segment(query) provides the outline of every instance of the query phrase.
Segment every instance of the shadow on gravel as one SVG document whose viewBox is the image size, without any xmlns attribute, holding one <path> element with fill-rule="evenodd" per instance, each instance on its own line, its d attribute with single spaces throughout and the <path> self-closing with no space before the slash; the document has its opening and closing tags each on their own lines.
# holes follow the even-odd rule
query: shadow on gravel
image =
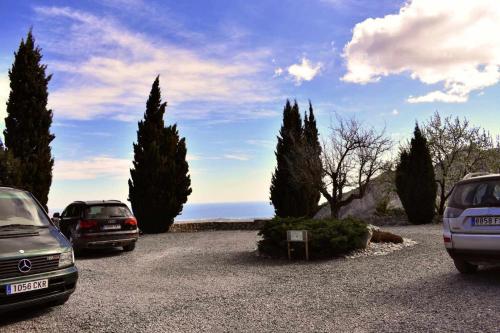
<svg viewBox="0 0 500 333">
<path fill-rule="evenodd" d="M 493 267 L 481 267 L 477 273 L 473 274 L 461 274 L 457 271 L 453 270 L 449 272 L 441 274 L 419 278 L 407 283 L 402 283 L 398 285 L 392 285 L 387 289 L 369 294 L 368 299 L 375 304 L 384 305 L 390 304 L 399 307 L 418 308 L 419 304 L 425 309 L 435 308 L 440 309 L 446 304 L 458 306 L 470 305 L 470 301 L 482 300 L 496 303 L 500 296 L 500 267 Z M 464 297 L 466 297 L 469 303 L 464 303 Z"/>
<path fill-rule="evenodd" d="M 13 311 L 0 314 L 0 327 L 20 322 L 27 320 L 31 320 L 51 313 L 54 309 L 53 307 L 45 306 L 40 306 L 36 307 L 25 308 Z"/>
<path fill-rule="evenodd" d="M 89 260 L 105 258 L 110 257 L 119 256 L 125 253 L 121 248 L 106 248 L 102 249 L 88 249 L 83 251 L 77 255 L 75 256 L 77 260 Z"/>
<path fill-rule="evenodd" d="M 233 252 L 231 256 L 229 257 L 228 264 L 233 265 L 240 265 L 255 266 L 264 267 L 262 266 L 271 267 L 276 267 L 294 265 L 300 264 L 301 265 L 316 265 L 344 259 L 343 257 L 328 259 L 315 259 L 308 261 L 304 259 L 296 258 L 291 260 L 280 258 L 274 258 L 263 256 L 259 256 L 256 251 L 239 251 L 237 252 Z"/>
<path fill-rule="evenodd" d="M 400 332 L 409 330 L 418 331 L 433 331 L 437 332 L 452 331 L 470 332 L 474 331 L 489 332 L 497 331 L 496 315 L 499 308 L 500 290 L 500 267 L 481 267 L 477 273 L 468 275 L 461 274 L 454 270 L 444 273 L 419 277 L 419 278 L 397 284 L 392 284 L 388 287 L 368 294 L 365 300 L 370 306 L 371 316 L 390 313 L 392 315 L 385 321 L 380 321 L 369 329 L 376 331 L 383 331 Z M 387 326 L 387 321 L 391 321 L 391 330 Z"/>
</svg>

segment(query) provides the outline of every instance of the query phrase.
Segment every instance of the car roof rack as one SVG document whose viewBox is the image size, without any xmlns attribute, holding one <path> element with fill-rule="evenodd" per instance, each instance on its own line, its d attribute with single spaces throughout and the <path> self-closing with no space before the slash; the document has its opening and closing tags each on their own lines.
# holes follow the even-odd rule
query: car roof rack
<svg viewBox="0 0 500 333">
<path fill-rule="evenodd" d="M 483 176 L 484 176 L 492 174 L 488 172 L 473 172 L 475 173 L 470 173 L 464 176 L 463 179 L 464 180 L 470 179 Z"/>
<path fill-rule="evenodd" d="M 107 203 L 111 202 L 116 203 L 123 203 L 119 200 L 114 199 L 110 199 L 108 200 L 87 200 L 89 201 L 79 200 L 73 201 L 72 204 L 78 203 L 83 204 L 92 204 Z"/>
</svg>

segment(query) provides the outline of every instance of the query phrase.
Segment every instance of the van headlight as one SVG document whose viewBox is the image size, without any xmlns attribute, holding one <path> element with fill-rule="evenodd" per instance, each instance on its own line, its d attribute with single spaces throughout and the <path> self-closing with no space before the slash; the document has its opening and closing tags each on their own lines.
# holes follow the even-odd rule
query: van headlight
<svg viewBox="0 0 500 333">
<path fill-rule="evenodd" d="M 74 263 L 74 254 L 73 249 L 69 250 L 69 251 L 61 253 L 59 261 L 59 268 L 63 268 L 65 267 L 72 266 Z"/>
</svg>

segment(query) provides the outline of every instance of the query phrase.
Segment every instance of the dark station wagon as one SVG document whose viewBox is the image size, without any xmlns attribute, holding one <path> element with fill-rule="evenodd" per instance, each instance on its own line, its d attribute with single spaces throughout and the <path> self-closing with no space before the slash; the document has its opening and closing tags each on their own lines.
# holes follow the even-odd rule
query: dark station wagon
<svg viewBox="0 0 500 333">
<path fill-rule="evenodd" d="M 0 312 L 10 311 L 24 307 L 44 304 L 57 305 L 63 304 L 75 290 L 78 276 L 78 271 L 74 264 L 74 257 L 71 245 L 52 222 L 45 211 L 35 198 L 28 192 L 12 188 L 0 187 Z"/>
<path fill-rule="evenodd" d="M 133 251 L 139 235 L 139 231 L 137 225 L 137 221 L 127 206 L 127 205 L 117 200 L 107 200 L 103 201 L 76 201 L 72 203 L 63 211 L 62 215 L 54 213 L 54 220 L 58 220 L 59 227 L 61 231 L 70 241 L 75 251 L 80 251 L 84 249 L 94 249 L 99 248 L 122 247 L 126 251 Z"/>
</svg>

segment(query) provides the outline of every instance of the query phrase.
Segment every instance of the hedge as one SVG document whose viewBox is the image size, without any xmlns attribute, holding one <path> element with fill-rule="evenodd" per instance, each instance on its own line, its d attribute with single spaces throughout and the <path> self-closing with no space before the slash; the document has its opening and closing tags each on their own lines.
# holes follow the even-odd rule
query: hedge
<svg viewBox="0 0 500 333">
<path fill-rule="evenodd" d="M 337 257 L 350 252 L 356 249 L 360 249 L 366 246 L 366 242 L 369 232 L 366 224 L 359 220 L 351 218 L 341 220 L 331 219 L 321 219 L 321 220 L 301 218 L 275 218 L 266 222 L 258 233 L 262 238 L 258 243 L 258 249 L 261 254 L 273 257 L 287 257 L 287 230 L 308 230 L 310 235 L 309 250 L 310 258 L 315 259 L 324 259 Z M 294 257 L 303 256 L 303 243 L 293 243 Z"/>
</svg>

